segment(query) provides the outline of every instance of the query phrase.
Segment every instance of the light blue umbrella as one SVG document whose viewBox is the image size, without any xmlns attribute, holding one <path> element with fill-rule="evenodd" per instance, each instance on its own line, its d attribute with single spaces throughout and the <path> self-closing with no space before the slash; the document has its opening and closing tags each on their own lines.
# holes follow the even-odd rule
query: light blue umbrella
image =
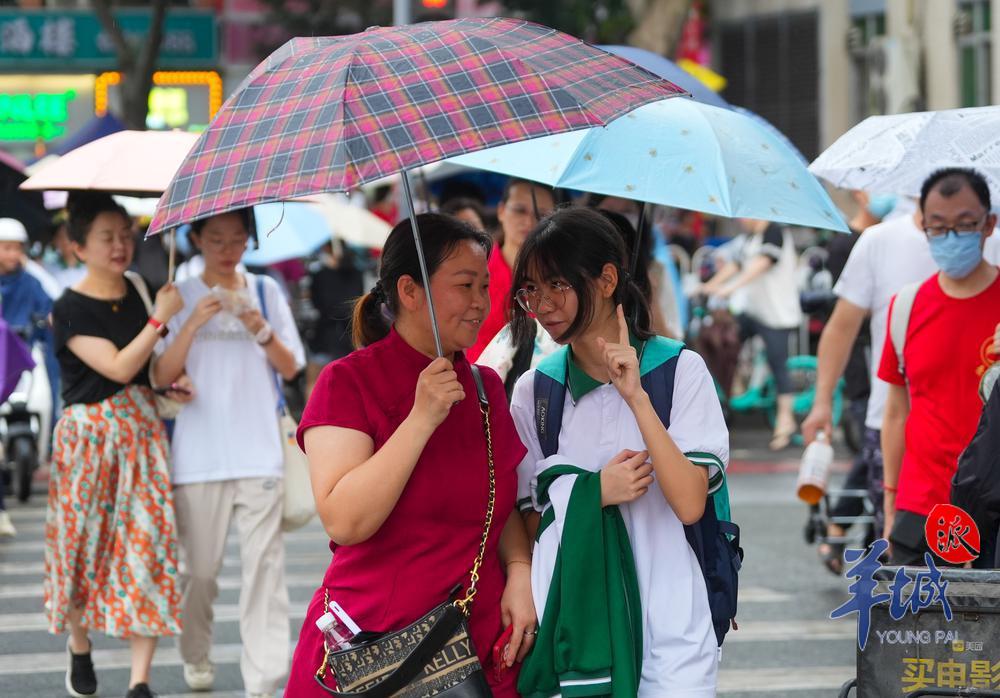
<svg viewBox="0 0 1000 698">
<path fill-rule="evenodd" d="M 567 188 L 683 208 L 726 217 L 745 217 L 848 232 L 847 226 L 822 186 L 781 138 L 746 115 L 679 97 L 648 104 L 604 126 L 495 147 L 453 158 L 449 162 L 536 181 L 558 188 Z"/>
<path fill-rule="evenodd" d="M 784 134 L 763 117 L 743 107 L 731 104 L 691 74 L 669 59 L 656 53 L 638 47 L 622 45 L 601 45 L 602 49 L 619 56 L 659 76 L 672 82 L 688 92 L 696 101 L 718 107 L 731 109 L 744 114 L 756 120 L 762 125 L 771 130 L 798 156 L 802 163 L 807 165 L 808 161 Z"/>
<path fill-rule="evenodd" d="M 316 205 L 304 202 L 279 202 L 253 206 L 259 244 L 258 249 L 249 249 L 242 259 L 245 264 L 251 266 L 265 266 L 287 260 L 305 257 L 311 254 L 324 244 L 331 241 L 331 230 L 329 224 Z"/>
</svg>

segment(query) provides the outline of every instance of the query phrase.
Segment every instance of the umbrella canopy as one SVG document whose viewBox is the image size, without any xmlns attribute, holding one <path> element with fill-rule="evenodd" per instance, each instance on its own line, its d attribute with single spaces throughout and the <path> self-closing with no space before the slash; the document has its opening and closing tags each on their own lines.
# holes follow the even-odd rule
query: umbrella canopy
<svg viewBox="0 0 1000 698">
<path fill-rule="evenodd" d="M 696 101 L 713 106 L 735 110 L 758 121 L 760 125 L 770 130 L 791 150 L 795 153 L 804 166 L 809 163 L 795 145 L 778 129 L 763 117 L 743 107 L 732 105 L 704 84 L 696 77 L 672 61 L 660 55 L 647 50 L 631 46 L 606 45 L 600 47 L 624 58 L 677 85 L 689 93 Z"/>
<path fill-rule="evenodd" d="M 948 167 L 972 168 L 983 174 L 988 181 L 994 201 L 1000 201 L 1000 159 L 996 156 L 1000 145 L 1000 106 L 984 107 L 869 117 L 840 137 L 809 166 L 811 172 L 842 188 L 891 193 L 914 197 L 919 196 L 922 183 L 935 170 Z"/>
<path fill-rule="evenodd" d="M 178 131 L 120 131 L 81 146 L 38 171 L 21 184 L 21 190 L 81 190 L 104 191 L 141 196 L 153 194 L 158 195 L 164 191 L 197 139 L 197 134 Z"/>
<path fill-rule="evenodd" d="M 35 364 L 26 345 L 9 327 L 6 322 L 0 319 L 0 403 L 4 402 L 14 390 L 24 371 L 33 369 Z"/>
<path fill-rule="evenodd" d="M 32 239 L 42 239 L 48 234 L 51 222 L 45 209 L 43 197 L 40 193 L 19 191 L 18 187 L 27 178 L 24 165 L 16 158 L 0 149 L 0 217 L 16 218 L 24 225 Z"/>
<path fill-rule="evenodd" d="M 199 218 L 245 206 L 327 192 L 349 191 L 368 181 L 464 152 L 605 123 L 644 103 L 683 93 L 679 88 L 634 65 L 555 30 L 524 21 L 501 18 L 473 18 L 367 30 L 351 36 L 292 39 L 254 69 L 223 106 L 194 147 L 165 194 L 150 229 L 150 234 Z"/>
<path fill-rule="evenodd" d="M 619 45 L 601 45 L 600 48 L 623 58 L 675 84 L 690 94 L 692 98 L 700 102 L 722 108 L 730 108 L 730 104 L 718 94 L 709 88 L 697 78 L 669 59 L 651 51 L 633 46 Z"/>
<path fill-rule="evenodd" d="M 323 244 L 331 241 L 331 231 L 326 219 L 315 204 L 300 202 L 283 202 L 258 205 L 254 209 L 259 244 L 258 248 L 247 251 L 243 258 L 244 263 L 251 266 L 265 266 L 287 260 L 305 257 L 313 253 Z"/>
<path fill-rule="evenodd" d="M 391 230 L 391 226 L 382 219 L 366 209 L 352 204 L 341 194 L 323 194 L 301 199 L 313 203 L 324 218 L 333 236 L 351 244 L 367 248 L 382 249 Z"/>
<path fill-rule="evenodd" d="M 125 124 L 111 114 L 108 113 L 100 117 L 93 118 L 77 131 L 62 141 L 59 146 L 51 151 L 54 155 L 61 156 L 93 141 L 126 129 Z"/>
<path fill-rule="evenodd" d="M 604 127 L 566 133 L 522 143 L 506 145 L 453 158 L 451 162 L 541 182 L 554 187 L 567 188 L 685 208 L 728 217 L 748 217 L 848 232 L 846 225 L 822 186 L 780 139 L 753 119 L 738 113 L 685 99 L 669 99 L 645 105 Z"/>
</svg>

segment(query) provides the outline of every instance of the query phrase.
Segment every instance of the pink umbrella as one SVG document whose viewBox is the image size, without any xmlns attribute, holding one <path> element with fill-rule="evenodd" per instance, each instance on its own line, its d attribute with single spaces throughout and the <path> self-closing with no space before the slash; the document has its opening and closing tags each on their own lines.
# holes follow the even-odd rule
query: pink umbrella
<svg viewBox="0 0 1000 698">
<path fill-rule="evenodd" d="M 121 131 L 83 145 L 42 168 L 19 186 L 23 190 L 90 190 L 142 196 L 159 196 L 167 187 L 197 139 L 198 134 L 179 131 Z"/>
</svg>

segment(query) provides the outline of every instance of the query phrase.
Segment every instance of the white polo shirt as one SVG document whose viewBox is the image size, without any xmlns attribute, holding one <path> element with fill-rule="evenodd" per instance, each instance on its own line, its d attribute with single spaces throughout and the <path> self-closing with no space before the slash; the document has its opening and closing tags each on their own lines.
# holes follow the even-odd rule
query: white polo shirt
<svg viewBox="0 0 1000 698">
<path fill-rule="evenodd" d="M 687 698 L 714 698 L 719 653 L 702 573 L 680 522 L 656 483 L 635 502 L 619 506 L 633 550 L 642 605 L 643 623 L 643 660 L 639 694 L 641 698 L 683 695 Z M 575 401 L 567 389 L 557 454 L 544 459 L 535 430 L 533 384 L 535 370 L 530 370 L 519 379 L 512 394 L 511 409 L 517 430 L 528 451 L 518 469 L 519 499 L 530 497 L 535 508 L 539 509 L 535 492 L 538 474 L 553 466 L 566 463 L 595 473 L 623 449 L 644 450 L 645 445 L 633 414 L 612 384 L 600 385 Z M 728 432 L 713 382 L 702 358 L 692 351 L 683 351 L 677 362 L 669 433 L 682 452 L 696 454 L 692 459 L 709 466 L 710 477 L 729 462 Z M 533 592 L 539 618 L 543 617 L 549 579 L 558 548 L 558 536 L 545 535 L 535 546 L 532 569 Z"/>
<path fill-rule="evenodd" d="M 283 477 L 283 455 L 276 410 L 278 397 L 274 374 L 263 349 L 237 318 L 222 310 L 197 331 L 184 366 L 196 390 L 196 398 L 183 407 L 177 417 L 172 438 L 172 477 L 175 485 L 256 477 Z M 255 283 L 263 283 L 268 320 L 280 341 L 291 350 L 299 367 L 305 366 L 304 350 L 290 309 L 277 283 L 268 277 L 246 274 L 251 304 L 260 309 Z M 164 348 L 172 342 L 201 299 L 210 292 L 200 276 L 193 276 L 176 285 L 184 300 L 184 308 L 168 324 L 170 331 L 164 341 Z"/>
</svg>

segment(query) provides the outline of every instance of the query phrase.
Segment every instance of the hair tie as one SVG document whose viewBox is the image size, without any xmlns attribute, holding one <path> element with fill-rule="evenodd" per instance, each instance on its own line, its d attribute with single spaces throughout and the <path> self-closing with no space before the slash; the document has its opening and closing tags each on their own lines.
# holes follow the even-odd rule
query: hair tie
<svg viewBox="0 0 1000 698">
<path fill-rule="evenodd" d="M 383 286 L 381 280 L 378 280 L 373 287 L 371 293 L 376 300 L 383 303 L 387 302 L 388 299 Z"/>
</svg>

